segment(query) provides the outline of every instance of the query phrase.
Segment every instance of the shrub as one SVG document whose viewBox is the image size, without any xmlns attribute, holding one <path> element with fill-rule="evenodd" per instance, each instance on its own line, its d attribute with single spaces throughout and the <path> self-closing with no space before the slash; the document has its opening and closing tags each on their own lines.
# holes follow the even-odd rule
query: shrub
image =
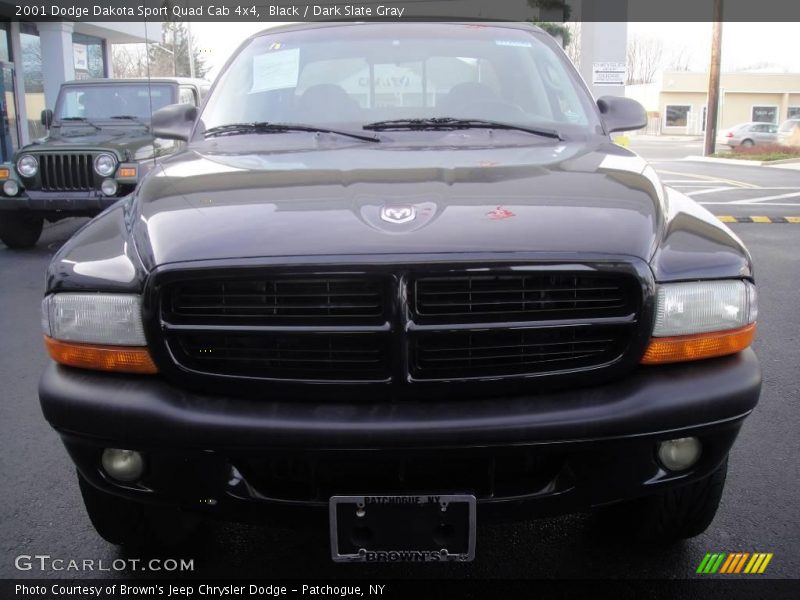
<svg viewBox="0 0 800 600">
<path fill-rule="evenodd" d="M 800 158 L 800 146 L 789 146 L 777 144 L 767 144 L 750 147 L 744 147 L 740 146 L 733 149 L 732 157 L 741 159 L 759 161 L 767 161 Z"/>
<path fill-rule="evenodd" d="M 738 146 L 733 149 L 734 154 L 738 155 L 769 154 L 785 154 L 791 157 L 800 157 L 800 146 L 788 146 L 775 143 L 776 144 L 770 144 L 758 145 L 750 147 L 746 147 Z"/>
</svg>

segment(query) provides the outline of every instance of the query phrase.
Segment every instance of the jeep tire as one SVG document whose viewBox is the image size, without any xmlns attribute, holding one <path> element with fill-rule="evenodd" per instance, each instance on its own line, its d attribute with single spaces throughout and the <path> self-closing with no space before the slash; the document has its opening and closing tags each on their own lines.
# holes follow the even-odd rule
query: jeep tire
<svg viewBox="0 0 800 600">
<path fill-rule="evenodd" d="M 697 536 L 705 531 L 714 519 L 721 499 L 726 478 L 728 458 L 709 476 L 701 480 L 654 495 L 630 501 L 626 501 L 598 509 L 595 513 L 596 523 L 602 533 L 622 533 L 639 541 L 666 544 Z"/>
<path fill-rule="evenodd" d="M 21 211 L 3 211 L 0 215 L 0 238 L 9 248 L 16 249 L 26 249 L 35 246 L 41 234 L 43 226 L 43 218 L 34 214 Z"/>
<path fill-rule="evenodd" d="M 86 510 L 92 524 L 99 535 L 110 543 L 127 547 L 142 548 L 177 546 L 187 541 L 198 529 L 200 520 L 199 516 L 184 512 L 176 507 L 165 507 L 138 503 L 101 491 L 78 474 L 79 486 Z"/>
</svg>

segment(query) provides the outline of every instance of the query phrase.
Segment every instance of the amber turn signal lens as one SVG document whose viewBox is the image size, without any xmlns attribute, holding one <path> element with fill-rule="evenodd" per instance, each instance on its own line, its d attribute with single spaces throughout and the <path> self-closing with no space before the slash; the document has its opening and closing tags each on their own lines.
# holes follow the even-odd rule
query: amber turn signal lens
<svg viewBox="0 0 800 600">
<path fill-rule="evenodd" d="M 10 177 L 10 173 L 9 169 L 5 168 L 1 169 L 0 170 L 0 179 L 7 179 Z"/>
<path fill-rule="evenodd" d="M 104 346 L 66 342 L 56 340 L 48 336 L 44 336 L 45 344 L 51 358 L 58 363 L 79 368 L 141 374 L 154 374 L 158 371 L 147 349 L 142 347 Z"/>
<path fill-rule="evenodd" d="M 751 345 L 756 331 L 756 324 L 752 323 L 744 327 L 732 330 L 671 337 L 651 338 L 650 343 L 642 359 L 642 364 L 659 364 L 690 361 L 727 355 L 741 351 Z"/>
<path fill-rule="evenodd" d="M 118 172 L 118 177 L 123 178 L 132 178 L 137 176 L 137 172 L 136 168 L 120 168 Z"/>
</svg>

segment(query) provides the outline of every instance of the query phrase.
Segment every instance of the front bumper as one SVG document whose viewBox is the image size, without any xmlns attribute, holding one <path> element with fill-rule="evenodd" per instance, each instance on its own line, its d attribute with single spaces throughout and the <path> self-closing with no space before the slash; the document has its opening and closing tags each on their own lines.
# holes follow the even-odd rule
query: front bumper
<svg viewBox="0 0 800 600">
<path fill-rule="evenodd" d="M 128 377 L 48 365 L 40 383 L 40 398 L 45 417 L 58 430 L 83 476 L 102 490 L 146 502 L 169 503 L 240 515 L 248 508 L 316 509 L 322 515 L 330 495 L 342 493 L 476 493 L 480 513 L 504 516 L 563 513 L 640 496 L 707 476 L 722 463 L 735 439 L 742 421 L 757 404 L 761 381 L 758 362 L 751 349 L 736 355 L 702 362 L 638 369 L 625 379 L 595 387 L 514 397 L 389 403 L 337 400 L 329 403 L 207 396 L 177 390 L 158 378 Z M 106 447 L 137 449 L 147 454 L 148 470 L 140 484 L 114 484 L 100 469 L 99 453 Z M 703 443 L 703 455 L 695 467 L 681 474 L 665 472 L 654 458 L 658 440 L 697 435 Z"/>
<path fill-rule="evenodd" d="M 11 197 L 7 196 L 0 196 L 0 211 L 15 211 L 19 210 L 31 212 L 54 214 L 66 213 L 90 216 L 98 214 L 123 198 L 125 196 L 105 196 L 100 191 L 64 192 L 44 192 L 32 190 L 23 190 L 19 195 Z"/>
</svg>

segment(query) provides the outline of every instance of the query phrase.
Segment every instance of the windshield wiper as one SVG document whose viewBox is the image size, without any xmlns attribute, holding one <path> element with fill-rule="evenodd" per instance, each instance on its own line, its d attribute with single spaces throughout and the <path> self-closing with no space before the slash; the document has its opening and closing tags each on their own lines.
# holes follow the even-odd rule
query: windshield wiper
<svg viewBox="0 0 800 600">
<path fill-rule="evenodd" d="M 562 137 L 557 130 L 534 127 L 481 119 L 463 119 L 447 117 L 400 119 L 380 121 L 364 125 L 362 129 L 375 131 L 404 130 L 420 131 L 429 130 L 450 130 L 480 128 L 485 129 L 500 129 L 521 131 L 562 141 Z"/>
<path fill-rule="evenodd" d="M 59 121 L 74 121 L 87 124 L 93 127 L 100 132 L 101 127 L 90 121 L 84 117 L 80 117 L 74 116 L 72 117 L 61 117 Z"/>
<path fill-rule="evenodd" d="M 109 117 L 111 119 L 128 120 L 132 121 L 149 128 L 149 124 L 143 121 L 138 117 L 134 115 L 116 115 Z"/>
<path fill-rule="evenodd" d="M 328 133 L 345 136 L 356 139 L 369 142 L 381 142 L 379 138 L 352 132 L 309 125 L 286 123 L 256 122 L 248 123 L 236 123 L 223 125 L 210 128 L 204 132 L 205 137 L 210 137 L 254 133 L 282 133 L 292 131 L 298 131 Z"/>
</svg>

